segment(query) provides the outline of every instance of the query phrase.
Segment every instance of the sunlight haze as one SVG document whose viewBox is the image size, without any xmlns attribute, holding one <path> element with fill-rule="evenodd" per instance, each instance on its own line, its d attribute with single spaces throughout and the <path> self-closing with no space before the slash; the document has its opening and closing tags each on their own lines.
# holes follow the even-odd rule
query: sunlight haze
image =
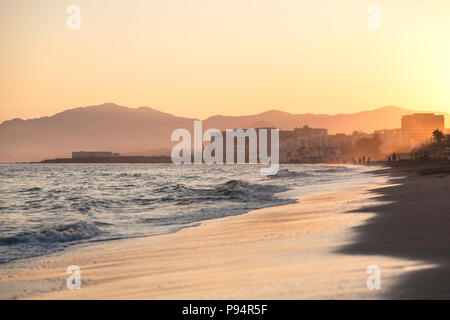
<svg viewBox="0 0 450 320">
<path fill-rule="evenodd" d="M 450 43 L 450 1 L 423 1 L 389 0 L 363 1 L 359 0 L 333 1 L 212 0 L 124 1 L 103 0 L 49 1 L 3 0 L 0 5 L 0 102 L 0 121 L 19 117 L 24 119 L 50 115 L 70 108 L 111 102 L 131 107 L 147 106 L 181 116 L 204 118 L 215 114 L 234 115 L 253 114 L 273 109 L 294 113 L 350 113 L 390 105 L 411 109 L 450 112 Z M 81 9 L 81 30 L 69 30 L 66 26 L 66 7 L 76 3 Z M 381 7 L 381 30 L 370 30 L 366 27 L 367 7 L 373 3 Z"/>
</svg>

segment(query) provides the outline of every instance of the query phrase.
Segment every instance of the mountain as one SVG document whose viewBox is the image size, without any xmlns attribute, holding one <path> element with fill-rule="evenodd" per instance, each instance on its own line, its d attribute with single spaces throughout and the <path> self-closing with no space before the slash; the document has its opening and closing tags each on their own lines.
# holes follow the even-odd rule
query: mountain
<svg viewBox="0 0 450 320">
<path fill-rule="evenodd" d="M 393 106 L 389 106 L 373 110 L 350 114 L 343 114 L 331 115 L 306 113 L 308 114 L 292 114 L 280 111 L 273 110 L 254 115 L 236 117 L 228 116 L 214 116 L 207 119 L 204 126 L 221 129 L 230 128 L 242 128 L 251 127 L 251 124 L 260 122 L 263 123 L 269 123 L 278 128 L 285 129 L 290 129 L 307 125 L 311 127 L 327 128 L 330 133 L 349 133 L 362 130 L 368 132 L 378 129 L 389 129 L 401 127 L 401 117 L 406 114 L 417 112 Z"/>
<path fill-rule="evenodd" d="M 111 103 L 107 103 L 102 105 L 71 109 L 51 116 L 28 120 L 15 119 L 3 122 L 0 126 L 0 162 L 23 161 L 34 161 L 57 157 L 70 157 L 72 151 L 83 150 L 95 150 L 104 151 L 108 150 L 126 153 L 132 153 L 150 149 L 167 148 L 171 133 L 174 129 L 192 127 L 193 119 L 178 117 L 146 107 L 135 109 L 119 106 Z"/>
<path fill-rule="evenodd" d="M 170 137 L 173 130 L 179 128 L 185 128 L 192 131 L 194 119 L 175 116 L 147 107 L 133 109 L 111 103 L 107 103 L 100 105 L 70 109 L 52 116 L 29 120 L 15 119 L 3 122 L 0 126 L 0 162 L 35 161 L 57 157 L 69 157 L 72 151 L 111 151 L 129 154 L 151 154 L 153 150 L 170 150 L 171 146 Z M 351 114 L 328 115 L 324 114 L 294 114 L 273 110 L 254 115 L 242 116 L 213 116 L 203 121 L 203 129 L 212 128 L 223 130 L 229 128 L 245 128 L 274 126 L 283 129 L 290 129 L 305 125 L 313 127 L 327 128 L 330 133 L 350 133 L 356 130 L 371 132 L 376 129 L 389 129 L 401 127 L 400 119 L 403 115 L 418 112 L 391 106 L 378 109 Z M 450 115 L 446 114 L 448 120 Z"/>
</svg>

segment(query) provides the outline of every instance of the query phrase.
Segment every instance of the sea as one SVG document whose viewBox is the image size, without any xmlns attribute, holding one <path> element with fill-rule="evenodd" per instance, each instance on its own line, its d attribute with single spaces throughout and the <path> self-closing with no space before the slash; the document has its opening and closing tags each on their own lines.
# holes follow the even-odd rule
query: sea
<svg viewBox="0 0 450 320">
<path fill-rule="evenodd" d="M 44 255 L 75 245 L 120 239 L 155 235 L 176 232 L 180 229 L 199 225 L 202 221 L 241 214 L 260 208 L 283 205 L 296 202 L 301 196 L 344 188 L 380 183 L 383 177 L 373 172 L 378 167 L 344 165 L 308 164 L 281 165 L 277 175 L 265 176 L 260 174 L 260 165 L 209 165 L 139 164 L 0 164 L 0 263 L 7 263 L 14 260 Z"/>
</svg>

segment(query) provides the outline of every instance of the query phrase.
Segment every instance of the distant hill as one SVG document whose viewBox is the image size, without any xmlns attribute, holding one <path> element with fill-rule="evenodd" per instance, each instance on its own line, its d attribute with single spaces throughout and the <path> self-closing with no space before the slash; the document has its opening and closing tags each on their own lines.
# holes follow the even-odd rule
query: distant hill
<svg viewBox="0 0 450 320">
<path fill-rule="evenodd" d="M 254 115 L 234 117 L 232 116 L 214 116 L 209 118 L 205 121 L 206 127 L 216 127 L 220 129 L 231 128 L 235 127 L 244 128 L 255 123 L 262 123 L 271 124 L 277 128 L 290 129 L 301 126 L 308 125 L 312 127 L 327 128 L 331 134 L 338 133 L 350 133 L 356 130 L 370 132 L 377 129 L 392 129 L 401 127 L 401 117 L 406 114 L 417 112 L 393 106 L 388 106 L 373 110 L 350 114 L 341 114 L 333 115 L 305 113 L 307 114 L 292 114 L 280 111 L 273 110 Z"/>
<path fill-rule="evenodd" d="M 69 157 L 72 151 L 81 150 L 91 151 L 96 150 L 102 151 L 109 150 L 126 153 L 138 153 L 142 150 L 157 149 L 168 147 L 171 132 L 176 128 L 192 127 L 193 119 L 178 117 L 149 108 L 145 107 L 133 109 L 109 103 L 101 105 L 71 109 L 49 117 L 27 120 L 16 119 L 3 122 L 0 126 L 0 161 L 33 161 L 56 157 Z"/>
<path fill-rule="evenodd" d="M 177 128 L 184 128 L 192 130 L 194 119 L 175 116 L 147 107 L 133 109 L 111 103 L 106 103 L 101 105 L 70 109 L 52 116 L 29 120 L 15 119 L 3 122 L 0 126 L 0 162 L 37 161 L 49 158 L 70 156 L 72 151 L 111 151 L 129 154 L 140 154 L 151 155 L 151 150 L 159 150 L 157 155 L 171 147 L 170 136 L 173 130 Z M 350 133 L 355 130 L 361 130 L 371 132 L 376 129 L 388 129 L 401 127 L 400 120 L 403 115 L 418 112 L 392 106 L 351 114 L 326 115 L 322 114 L 294 114 L 273 110 L 254 115 L 242 116 L 213 116 L 203 121 L 203 129 L 216 128 L 222 130 L 229 128 L 242 128 L 274 126 L 283 129 L 290 129 L 305 125 L 313 127 L 327 128 L 330 133 Z M 447 113 L 445 118 L 450 119 Z"/>
</svg>

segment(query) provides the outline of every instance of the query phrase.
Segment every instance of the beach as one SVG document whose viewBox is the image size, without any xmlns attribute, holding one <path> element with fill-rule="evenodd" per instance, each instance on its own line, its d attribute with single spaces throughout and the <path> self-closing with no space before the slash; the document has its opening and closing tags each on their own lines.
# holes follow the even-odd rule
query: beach
<svg viewBox="0 0 450 320">
<path fill-rule="evenodd" d="M 439 167 L 437 173 L 426 167 L 399 168 L 384 169 L 380 174 L 389 174 L 392 178 L 383 185 L 347 188 L 300 197 L 297 203 L 254 210 L 246 214 L 204 221 L 197 225 L 174 233 L 73 247 L 46 256 L 15 261 L 1 266 L 0 298 L 39 299 L 359 299 L 448 298 L 450 290 L 446 276 L 450 238 L 447 231 L 450 224 L 448 206 L 449 176 Z M 71 265 L 79 266 L 81 273 L 81 288 L 70 290 L 66 287 L 67 269 Z M 380 268 L 381 274 L 381 289 L 369 289 L 367 268 L 374 265 Z"/>
<path fill-rule="evenodd" d="M 400 275 L 388 295 L 389 299 L 450 299 L 450 198 L 450 161 L 442 160 L 440 161 L 409 161 L 393 163 L 388 171 L 395 180 L 395 185 L 371 191 L 379 196 L 383 204 L 363 211 L 377 213 L 372 218 L 362 225 L 354 229 L 358 240 L 350 245 L 344 247 L 339 251 L 345 254 L 360 254 L 379 255 L 402 258 L 412 261 L 420 261 L 422 265 Z"/>
</svg>

